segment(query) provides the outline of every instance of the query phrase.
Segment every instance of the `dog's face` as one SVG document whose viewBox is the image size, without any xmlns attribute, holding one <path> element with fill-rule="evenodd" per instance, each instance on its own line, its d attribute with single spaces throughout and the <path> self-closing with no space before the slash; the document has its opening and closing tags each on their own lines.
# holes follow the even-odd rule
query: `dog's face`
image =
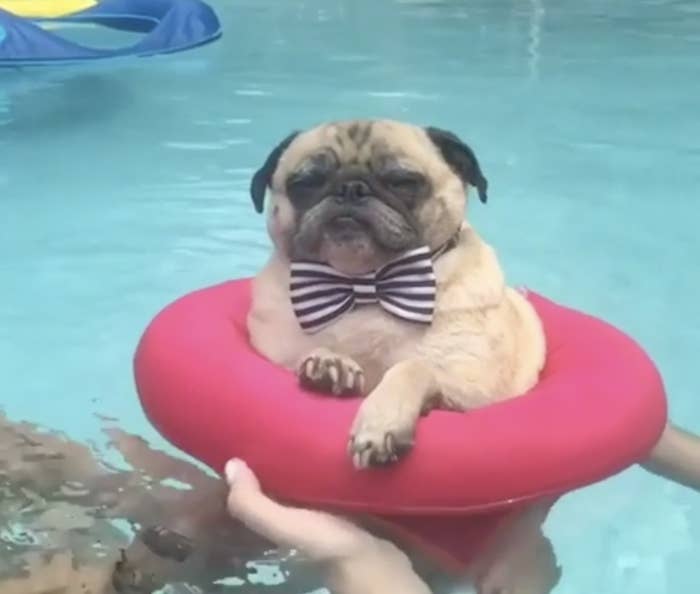
<svg viewBox="0 0 700 594">
<path fill-rule="evenodd" d="M 464 218 L 466 192 L 469 186 L 476 186 L 482 201 L 486 201 L 487 182 L 471 149 L 452 133 L 432 128 L 423 128 L 393 121 L 355 120 L 325 124 L 304 132 L 297 132 L 284 139 L 272 152 L 252 179 L 251 196 L 258 212 L 262 212 L 266 188 L 271 187 L 271 205 L 268 216 L 268 229 L 276 247 L 290 258 L 322 261 L 347 274 L 363 274 L 373 270 L 405 251 L 424 244 L 436 249 L 449 240 L 459 228 Z"/>
</svg>

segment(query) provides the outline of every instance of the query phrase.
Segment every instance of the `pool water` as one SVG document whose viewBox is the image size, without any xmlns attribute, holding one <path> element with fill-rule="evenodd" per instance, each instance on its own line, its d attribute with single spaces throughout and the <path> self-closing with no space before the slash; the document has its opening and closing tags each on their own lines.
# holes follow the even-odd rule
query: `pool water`
<svg viewBox="0 0 700 594">
<path fill-rule="evenodd" d="M 98 67 L 0 72 L 0 368 L 3 378 L 0 405 L 9 416 L 65 431 L 74 439 L 104 445 L 98 414 L 112 417 L 158 446 L 171 450 L 147 423 L 138 405 L 131 375 L 131 355 L 144 326 L 163 305 L 191 289 L 256 272 L 270 249 L 262 218 L 254 212 L 247 193 L 249 177 L 275 143 L 293 129 L 328 119 L 365 116 L 398 118 L 453 129 L 473 146 L 490 181 L 490 204 L 471 203 L 470 216 L 485 237 L 497 247 L 510 279 L 611 321 L 637 338 L 657 361 L 667 384 L 672 418 L 691 430 L 700 431 L 700 392 L 695 383 L 700 334 L 697 303 L 700 299 L 700 236 L 695 232 L 700 215 L 700 9 L 694 0 L 547 1 L 327 0 L 214 1 L 225 31 L 222 41 L 188 53 Z M 563 498 L 546 525 L 565 571 L 557 593 L 654 594 L 699 592 L 700 496 L 635 468 Z"/>
</svg>

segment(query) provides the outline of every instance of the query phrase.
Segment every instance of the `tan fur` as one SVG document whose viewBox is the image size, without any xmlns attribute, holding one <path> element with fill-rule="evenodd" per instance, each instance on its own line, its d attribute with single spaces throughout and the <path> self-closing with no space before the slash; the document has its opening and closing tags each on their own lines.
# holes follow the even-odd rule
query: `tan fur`
<svg viewBox="0 0 700 594">
<path fill-rule="evenodd" d="M 351 357 L 365 370 L 368 390 L 374 388 L 387 370 L 400 361 L 416 357 L 433 362 L 441 368 L 449 364 L 478 366 L 478 380 L 486 396 L 481 402 L 517 395 L 533 385 L 544 360 L 544 340 L 540 323 L 533 309 L 520 293 L 504 285 L 503 276 L 492 249 L 482 242 L 473 230 L 464 228 L 459 246 L 436 262 L 439 295 L 434 324 L 427 330 L 401 321 L 377 308 L 361 308 L 349 313 L 332 325 L 313 335 L 305 334 L 300 328 L 291 307 L 287 287 L 288 261 L 276 250 L 253 282 L 253 305 L 247 321 L 253 346 L 277 364 L 294 369 L 304 355 L 319 347 Z"/>
<path fill-rule="evenodd" d="M 507 286 L 495 253 L 463 219 L 465 204 L 465 185 L 451 170 L 422 129 L 394 122 L 377 122 L 367 133 L 378 140 L 365 142 L 360 148 L 344 139 L 352 122 L 322 126 L 299 136 L 281 157 L 272 182 L 272 204 L 269 227 L 276 245 L 270 259 L 254 281 L 252 307 L 248 322 L 252 345 L 274 362 L 295 370 L 311 353 L 324 348 L 330 357 L 339 356 L 363 369 L 367 395 L 352 430 L 351 449 L 358 466 L 368 466 L 367 451 L 382 461 L 388 461 L 394 452 L 385 451 L 387 435 L 410 443 L 420 412 L 434 406 L 462 411 L 521 394 L 534 385 L 545 359 L 545 343 L 542 328 L 532 307 L 521 294 Z M 437 249 L 462 225 L 457 246 L 435 262 L 438 292 L 434 321 L 427 329 L 401 321 L 377 307 L 358 308 L 314 335 L 304 334 L 294 316 L 287 289 L 289 262 L 285 251 L 286 239 L 294 224 L 293 209 L 284 193 L 285 179 L 310 153 L 330 144 L 342 159 L 370 159 L 378 143 L 428 176 L 434 187 L 433 197 L 426 202 L 418 217 L 431 248 Z"/>
</svg>

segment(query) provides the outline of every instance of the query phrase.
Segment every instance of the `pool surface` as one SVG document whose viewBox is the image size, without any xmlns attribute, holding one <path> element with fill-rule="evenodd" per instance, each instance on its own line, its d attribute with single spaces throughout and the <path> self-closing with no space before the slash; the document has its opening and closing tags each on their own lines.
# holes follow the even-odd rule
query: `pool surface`
<svg viewBox="0 0 700 594">
<path fill-rule="evenodd" d="M 247 193 L 249 177 L 275 143 L 293 129 L 328 119 L 361 116 L 391 117 L 453 129 L 474 147 L 491 185 L 488 206 L 472 201 L 470 215 L 487 240 L 496 246 L 511 280 L 611 321 L 637 338 L 657 361 L 667 384 L 672 418 L 689 429 L 700 432 L 700 390 L 694 383 L 699 351 L 700 243 L 696 225 L 700 217 L 700 9 L 695 1 L 531 1 L 250 0 L 227 2 L 214 1 L 225 31 L 221 42 L 191 52 L 148 60 L 116 62 L 112 67 L 0 72 L 0 369 L 4 378 L 0 406 L 9 417 L 56 429 L 105 452 L 100 416 L 115 418 L 120 425 L 173 452 L 147 423 L 139 407 L 131 375 L 131 356 L 144 326 L 163 305 L 190 290 L 233 277 L 254 274 L 269 253 L 263 218 L 255 214 Z M 546 525 L 565 573 L 556 593 L 673 594 L 700 592 L 700 495 L 635 469 L 563 498 Z"/>
</svg>

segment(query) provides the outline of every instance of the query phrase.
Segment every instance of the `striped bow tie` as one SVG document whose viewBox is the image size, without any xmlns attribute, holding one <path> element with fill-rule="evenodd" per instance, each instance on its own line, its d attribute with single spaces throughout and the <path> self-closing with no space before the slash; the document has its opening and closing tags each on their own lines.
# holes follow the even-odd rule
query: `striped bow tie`
<svg viewBox="0 0 700 594">
<path fill-rule="evenodd" d="M 388 312 L 402 319 L 425 324 L 431 323 L 435 304 L 436 284 L 431 251 L 425 246 L 410 251 L 387 264 L 374 273 L 360 276 L 350 276 L 339 273 L 326 264 L 307 261 L 292 261 L 290 289 L 292 306 L 302 329 L 307 332 L 314 332 L 331 323 L 358 305 L 377 303 Z"/>
</svg>

